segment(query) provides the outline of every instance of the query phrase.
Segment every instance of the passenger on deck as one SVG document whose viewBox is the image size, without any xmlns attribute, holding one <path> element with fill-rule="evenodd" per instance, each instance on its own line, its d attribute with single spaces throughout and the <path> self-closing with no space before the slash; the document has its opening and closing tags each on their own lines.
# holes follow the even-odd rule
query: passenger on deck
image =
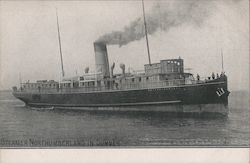
<svg viewBox="0 0 250 163">
<path fill-rule="evenodd" d="M 215 75 L 213 71 L 212 74 L 212 79 L 215 79 Z"/>
<path fill-rule="evenodd" d="M 219 74 L 217 72 L 216 76 L 218 80 L 219 77 Z"/>
<path fill-rule="evenodd" d="M 220 77 L 222 77 L 226 74 L 223 72 L 222 72 L 221 73 Z"/>
<path fill-rule="evenodd" d="M 199 74 L 197 74 L 197 75 L 197 79 L 199 82 L 200 78 Z"/>
</svg>

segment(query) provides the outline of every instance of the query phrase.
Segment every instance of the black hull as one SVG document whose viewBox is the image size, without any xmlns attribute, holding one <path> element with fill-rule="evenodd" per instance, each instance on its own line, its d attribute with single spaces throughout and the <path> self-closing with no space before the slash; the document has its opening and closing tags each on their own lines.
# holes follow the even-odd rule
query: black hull
<svg viewBox="0 0 250 163">
<path fill-rule="evenodd" d="M 205 83 L 186 85 L 174 86 L 161 88 L 130 90 L 115 90 L 102 92 L 74 93 L 39 93 L 17 92 L 13 92 L 14 96 L 25 102 L 26 105 L 34 107 L 52 107 L 70 109 L 100 110 L 137 111 L 155 111 L 178 112 L 195 112 L 199 113 L 208 112 L 220 113 L 226 115 L 228 114 L 228 97 L 229 93 L 227 89 L 227 81 L 225 77 L 225 80 L 215 80 Z"/>
</svg>

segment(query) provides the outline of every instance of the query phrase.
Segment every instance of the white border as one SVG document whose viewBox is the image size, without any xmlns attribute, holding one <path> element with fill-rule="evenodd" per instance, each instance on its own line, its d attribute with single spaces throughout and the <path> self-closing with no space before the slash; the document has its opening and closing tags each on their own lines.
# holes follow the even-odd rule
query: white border
<svg viewBox="0 0 250 163">
<path fill-rule="evenodd" d="M 249 163 L 249 148 L 194 148 L 178 149 L 174 148 L 172 149 L 66 149 L 28 149 L 0 150 L 0 162 L 3 163 L 63 163 L 67 162 L 80 163 L 94 163 L 98 162 L 105 163 L 128 163 L 126 162 L 153 163 L 170 163 L 174 162 L 181 163 L 199 163 L 203 162 L 212 163 Z"/>
</svg>

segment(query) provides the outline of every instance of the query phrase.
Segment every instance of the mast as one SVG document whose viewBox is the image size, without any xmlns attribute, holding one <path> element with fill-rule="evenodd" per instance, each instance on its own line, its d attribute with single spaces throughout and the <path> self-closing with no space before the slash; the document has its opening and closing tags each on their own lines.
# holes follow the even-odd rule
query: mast
<svg viewBox="0 0 250 163">
<path fill-rule="evenodd" d="M 222 72 L 224 72 L 224 68 L 223 59 L 223 50 L 221 48 L 221 53 L 222 65 Z"/>
<path fill-rule="evenodd" d="M 56 10 L 57 24 L 58 37 L 59 45 L 60 54 L 61 64 L 62 73 L 62 77 L 64 77 L 65 73 L 64 74 L 63 60 L 62 54 L 61 43 L 60 35 L 59 24 L 58 19 L 57 8 Z"/>
<path fill-rule="evenodd" d="M 148 36 L 147 32 L 148 34 L 146 20 L 145 16 L 144 1 L 143 0 L 142 1 L 143 13 L 144 23 L 145 31 L 146 41 L 148 56 L 149 64 L 151 65 L 150 53 L 148 40 Z"/>
<path fill-rule="evenodd" d="M 22 79 L 20 71 L 19 73 L 19 79 L 20 89 L 22 86 Z"/>
</svg>

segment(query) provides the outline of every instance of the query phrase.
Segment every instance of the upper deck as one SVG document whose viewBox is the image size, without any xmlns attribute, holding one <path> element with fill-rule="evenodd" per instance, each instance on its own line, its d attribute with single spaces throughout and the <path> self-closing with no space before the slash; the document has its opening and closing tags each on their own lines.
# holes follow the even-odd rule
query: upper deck
<svg viewBox="0 0 250 163">
<path fill-rule="evenodd" d="M 212 82 L 220 81 L 224 77 L 223 76 L 216 78 L 204 79 L 206 80 L 199 79 L 199 80 L 192 78 L 179 79 L 167 80 L 155 81 L 153 76 L 151 76 L 151 79 L 146 77 L 144 78 L 140 76 L 129 76 L 131 77 L 112 79 L 107 79 L 102 81 L 89 81 L 83 82 L 86 84 L 81 86 L 75 84 L 80 84 L 78 83 L 70 82 L 63 83 L 55 82 L 49 84 L 48 82 L 40 83 L 22 83 L 22 88 L 13 90 L 17 92 L 30 93 L 85 93 L 98 92 L 117 91 L 145 89 L 151 89 L 162 88 L 182 86 L 188 86 L 200 84 L 204 84 Z"/>
<path fill-rule="evenodd" d="M 14 91 L 17 91 L 31 93 L 57 93 L 78 92 L 87 93 L 99 91 L 99 92 L 108 91 L 145 89 L 160 88 L 179 86 L 205 83 L 214 80 L 218 80 L 222 77 L 217 74 L 216 78 L 214 74 L 210 77 L 206 79 L 201 79 L 198 75 L 195 79 L 191 73 L 184 73 L 184 67 L 183 60 L 179 58 L 180 59 L 161 60 L 160 63 L 148 64 L 144 65 L 144 71 L 132 72 L 125 72 L 124 67 L 121 74 L 113 74 L 107 77 L 102 72 L 94 73 L 86 73 L 80 76 L 76 76 L 69 78 L 65 78 L 59 82 L 52 80 L 41 80 L 34 83 L 28 82 L 22 83 L 20 89 L 14 88 Z"/>
</svg>

